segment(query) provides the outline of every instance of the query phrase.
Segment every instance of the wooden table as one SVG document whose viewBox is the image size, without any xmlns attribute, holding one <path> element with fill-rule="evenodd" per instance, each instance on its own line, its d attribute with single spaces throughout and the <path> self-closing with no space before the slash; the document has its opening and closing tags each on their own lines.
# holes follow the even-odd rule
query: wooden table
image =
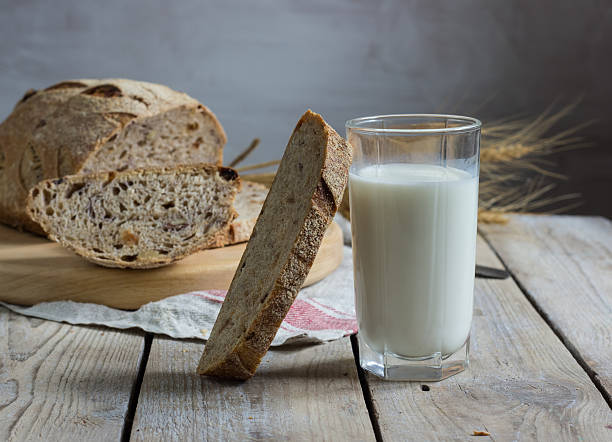
<svg viewBox="0 0 612 442">
<path fill-rule="evenodd" d="M 255 377 L 246 383 L 222 382 L 193 374 L 204 345 L 196 341 L 179 341 L 136 331 L 119 331 L 98 327 L 74 326 L 24 317 L 0 308 L 0 440 L 260 440 L 471 440 L 475 431 L 486 432 L 495 440 L 612 440 L 612 222 L 602 218 L 563 216 L 513 216 L 507 225 L 480 225 L 477 263 L 510 270 L 511 280 L 476 280 L 471 366 L 467 371 L 439 383 L 410 383 L 384 382 L 356 368 L 353 339 L 346 338 L 327 344 L 269 351 Z"/>
</svg>

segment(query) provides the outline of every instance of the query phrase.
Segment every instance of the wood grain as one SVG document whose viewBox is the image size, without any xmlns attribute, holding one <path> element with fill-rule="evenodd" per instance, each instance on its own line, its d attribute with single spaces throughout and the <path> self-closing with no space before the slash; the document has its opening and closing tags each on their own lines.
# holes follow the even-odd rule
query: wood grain
<svg viewBox="0 0 612 442">
<path fill-rule="evenodd" d="M 363 397 L 350 344 L 348 338 L 321 345 L 273 350 L 267 353 L 255 377 L 243 383 L 225 381 L 197 376 L 195 372 L 204 344 L 155 337 L 153 342 L 141 391 L 131 436 L 133 440 L 151 441 L 156 440 L 327 440 L 332 441 L 355 440 L 375 440 Z"/>
<path fill-rule="evenodd" d="M 76 440 L 81 441 L 120 440 L 131 392 L 136 378 L 144 340 L 142 334 L 111 331 L 103 328 L 73 326 L 19 316 L 0 307 L 0 440 Z"/>
<path fill-rule="evenodd" d="M 0 285 L 3 289 L 0 293 L 0 300 L 10 303 L 30 305 L 45 301 L 68 300 L 97 303 L 124 309 L 136 309 L 145 303 L 196 290 L 228 288 L 247 243 L 198 252 L 172 265 L 156 269 L 140 270 L 110 269 L 92 264 L 55 243 L 26 233 L 22 233 L 4 226 L 0 226 Z M 338 224 L 332 223 L 325 236 L 304 286 L 310 285 L 322 279 L 338 267 L 342 260 L 343 252 L 342 232 Z"/>
<path fill-rule="evenodd" d="M 489 432 L 492 440 L 605 440 L 610 438 L 612 431 L 607 427 L 612 421 L 612 413 L 599 392 L 582 369 L 526 299 L 512 279 L 502 280 L 476 279 L 475 304 L 471 343 L 471 366 L 464 372 L 438 383 L 428 383 L 425 388 L 420 383 L 385 382 L 369 374 L 367 378 L 383 439 L 388 440 L 467 440 L 476 430 Z M 484 241 L 478 238 L 478 263 L 498 268 L 501 264 Z"/>
<path fill-rule="evenodd" d="M 513 215 L 506 226 L 487 225 L 482 227 L 483 233 L 538 307 L 571 351 L 589 367 L 592 376 L 603 386 L 608 402 L 612 393 L 612 223 L 604 218 L 565 216 L 527 216 Z"/>
</svg>

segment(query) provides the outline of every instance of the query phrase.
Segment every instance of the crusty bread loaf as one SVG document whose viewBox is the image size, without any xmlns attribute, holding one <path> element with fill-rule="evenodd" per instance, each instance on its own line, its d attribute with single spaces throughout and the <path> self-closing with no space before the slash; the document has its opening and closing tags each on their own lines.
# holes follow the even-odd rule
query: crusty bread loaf
<svg viewBox="0 0 612 442">
<path fill-rule="evenodd" d="M 19 101 L 10 115 L 0 126 L 0 222 L 40 233 L 40 228 L 26 215 L 25 202 L 28 191 L 41 180 L 80 173 L 130 169 L 142 167 L 160 167 L 181 164 L 209 163 L 221 165 L 223 148 L 226 138 L 224 131 L 212 112 L 189 96 L 160 85 L 121 79 L 83 79 L 63 82 L 40 91 L 30 91 Z"/>
<path fill-rule="evenodd" d="M 352 156 L 351 147 L 318 115 L 308 110 L 299 121 L 290 139 L 277 173 L 212 331 L 199 364 L 198 373 L 208 375 L 246 380 L 252 376 L 271 343 L 309 271 L 324 234 L 341 200 L 348 177 L 348 170 Z"/>
<path fill-rule="evenodd" d="M 243 180 L 239 191 L 234 201 L 234 208 L 238 214 L 237 218 L 233 221 L 228 232 L 226 244 L 233 244 L 248 241 L 250 237 L 268 192 L 268 188 L 261 184 Z"/>
<path fill-rule="evenodd" d="M 109 267 L 132 268 L 153 268 L 171 263 L 201 249 L 222 245 L 226 238 L 227 229 L 236 215 L 232 203 L 241 182 L 233 169 L 207 165 L 166 168 L 140 169 L 121 172 L 104 172 L 86 175 L 74 175 L 40 182 L 32 189 L 28 198 L 28 211 L 34 220 L 41 225 L 50 238 L 97 264 Z"/>
</svg>

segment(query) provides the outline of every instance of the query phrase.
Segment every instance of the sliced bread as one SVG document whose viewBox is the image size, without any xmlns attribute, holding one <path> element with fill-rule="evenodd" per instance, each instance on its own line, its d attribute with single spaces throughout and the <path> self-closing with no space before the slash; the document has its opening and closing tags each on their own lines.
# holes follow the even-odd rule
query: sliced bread
<svg viewBox="0 0 612 442">
<path fill-rule="evenodd" d="M 237 269 L 198 366 L 198 374 L 245 380 L 252 376 L 271 343 L 281 323 L 293 302 L 309 271 L 326 230 L 341 201 L 348 177 L 348 170 L 352 157 L 351 147 L 317 114 L 308 110 L 298 122 L 289 141 L 277 173 L 254 229 Z"/>
<path fill-rule="evenodd" d="M 161 85 L 124 79 L 78 79 L 59 83 L 39 91 L 28 91 L 0 127 L 0 222 L 42 234 L 40 227 L 27 216 L 25 202 L 29 190 L 41 180 L 81 173 L 202 163 L 222 164 L 222 150 L 227 137 L 214 114 L 195 99 Z"/>
<path fill-rule="evenodd" d="M 261 184 L 243 180 L 239 191 L 234 201 L 234 207 L 238 215 L 232 223 L 228 232 L 226 244 L 233 244 L 248 241 L 250 237 L 268 192 L 268 188 Z"/>
<path fill-rule="evenodd" d="M 173 262 L 201 249 L 222 245 L 226 238 L 226 232 L 236 215 L 232 204 L 241 182 L 233 169 L 208 165 L 147 169 L 68 176 L 62 178 L 42 181 L 31 190 L 28 200 L 28 211 L 33 220 L 40 224 L 49 237 L 87 259 L 101 266 L 139 269 L 159 267 Z"/>
</svg>

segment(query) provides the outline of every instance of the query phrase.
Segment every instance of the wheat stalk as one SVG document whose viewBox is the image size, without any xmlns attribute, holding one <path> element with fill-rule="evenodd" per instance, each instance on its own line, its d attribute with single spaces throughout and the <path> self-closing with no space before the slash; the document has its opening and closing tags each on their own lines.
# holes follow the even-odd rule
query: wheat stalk
<svg viewBox="0 0 612 442">
<path fill-rule="evenodd" d="M 260 183 L 270 187 L 273 181 L 275 176 L 274 171 L 269 173 L 251 174 L 241 174 L 240 177 L 245 180 Z"/>
<path fill-rule="evenodd" d="M 243 172 L 253 170 L 274 166 L 280 164 L 280 160 L 272 160 L 274 161 L 270 161 L 256 164 L 242 167 L 240 168 L 236 168 L 236 171 L 241 172 Z"/>
<path fill-rule="evenodd" d="M 478 223 L 491 224 L 491 223 L 498 224 L 505 224 L 510 220 L 507 216 L 501 212 L 496 211 L 492 210 L 482 210 L 482 209 L 478 211 Z"/>
<path fill-rule="evenodd" d="M 255 138 L 246 149 L 237 156 L 229 165 L 229 167 L 235 167 L 241 162 L 258 146 L 260 142 L 260 138 Z"/>
</svg>

